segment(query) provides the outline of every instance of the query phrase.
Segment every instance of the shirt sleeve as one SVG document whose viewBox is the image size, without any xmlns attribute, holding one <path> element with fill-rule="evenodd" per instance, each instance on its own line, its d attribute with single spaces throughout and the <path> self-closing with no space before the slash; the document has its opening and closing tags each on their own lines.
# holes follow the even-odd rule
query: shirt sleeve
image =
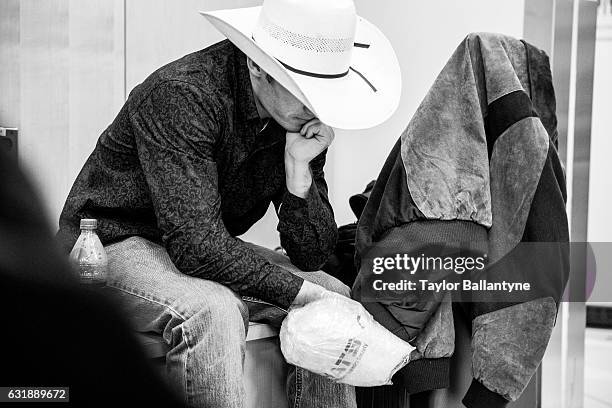
<svg viewBox="0 0 612 408">
<path fill-rule="evenodd" d="M 328 190 L 323 171 L 327 150 L 311 161 L 310 166 L 313 181 L 305 198 L 298 197 L 285 190 L 284 194 L 274 201 L 279 219 L 278 229 L 282 245 L 293 264 L 304 271 L 313 271 L 321 268 L 334 251 L 338 234 L 333 211 L 328 199 Z"/>
<path fill-rule="evenodd" d="M 179 81 L 170 81 L 155 88 L 150 94 L 131 114 L 140 162 L 146 178 L 163 243 L 176 267 L 185 274 L 218 282 L 230 288 L 241 295 L 252 296 L 285 308 L 289 306 L 299 291 L 304 280 L 261 257 L 238 239 L 228 233 L 221 216 L 221 199 L 218 189 L 218 181 L 214 150 L 223 128 L 222 109 L 198 87 Z"/>
</svg>

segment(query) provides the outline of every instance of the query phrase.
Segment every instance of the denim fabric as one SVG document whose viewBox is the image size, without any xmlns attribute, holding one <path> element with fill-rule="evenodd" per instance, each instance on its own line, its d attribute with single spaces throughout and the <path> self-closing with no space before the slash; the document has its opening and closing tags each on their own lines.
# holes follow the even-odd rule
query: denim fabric
<svg viewBox="0 0 612 408">
<path fill-rule="evenodd" d="M 171 348 L 166 357 L 166 368 L 170 384 L 190 407 L 245 407 L 245 394 L 242 373 L 246 346 L 245 341 L 249 320 L 279 325 L 286 314 L 283 308 L 252 298 L 242 298 L 225 286 L 218 283 L 185 275 L 178 271 L 163 247 L 140 237 L 133 237 L 106 247 L 109 259 L 109 275 L 107 284 L 111 296 L 131 319 L 136 331 L 160 333 Z M 287 392 L 290 407 L 356 407 L 354 387 L 335 383 L 300 368 L 290 367 L 288 371 Z M 302 272 L 290 264 L 286 256 L 251 244 L 246 244 L 272 261 L 310 281 L 347 296 L 350 289 L 336 279 L 322 272 Z"/>
</svg>

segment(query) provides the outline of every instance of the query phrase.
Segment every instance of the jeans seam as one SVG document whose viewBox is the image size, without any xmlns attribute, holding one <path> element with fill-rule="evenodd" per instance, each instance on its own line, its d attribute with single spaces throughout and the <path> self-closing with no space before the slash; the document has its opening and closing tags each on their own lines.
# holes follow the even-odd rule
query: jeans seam
<svg viewBox="0 0 612 408">
<path fill-rule="evenodd" d="M 294 408 L 299 408 L 301 404 L 302 382 L 302 370 L 301 368 L 296 366 L 295 370 L 296 386 L 295 397 L 295 401 Z"/>
<path fill-rule="evenodd" d="M 248 302 L 256 303 L 276 308 L 277 309 L 284 312 L 284 313 L 288 313 L 288 310 L 281 307 L 273 304 L 253 297 L 247 296 L 243 296 L 241 297 L 243 301 Z"/>
<path fill-rule="evenodd" d="M 188 318 L 173 308 L 173 307 L 161 301 L 154 299 L 150 298 L 146 296 L 131 290 L 124 286 L 113 284 L 108 284 L 107 282 L 107 286 L 127 293 L 140 298 L 167 308 L 178 316 L 185 322 Z"/>
<path fill-rule="evenodd" d="M 190 357 L 191 351 L 191 347 L 189 343 L 185 325 L 184 326 L 184 322 L 181 326 L 182 338 L 186 345 L 187 349 L 185 354 L 184 367 L 184 372 L 185 394 L 185 399 L 188 406 L 191 406 L 192 393 L 191 392 L 192 385 L 190 381 L 191 376 L 189 371 L 188 362 Z"/>
</svg>

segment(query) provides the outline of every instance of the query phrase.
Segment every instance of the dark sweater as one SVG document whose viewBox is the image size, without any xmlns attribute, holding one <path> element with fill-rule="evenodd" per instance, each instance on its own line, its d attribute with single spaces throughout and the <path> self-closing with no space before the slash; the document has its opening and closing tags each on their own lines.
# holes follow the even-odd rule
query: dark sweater
<svg viewBox="0 0 612 408">
<path fill-rule="evenodd" d="M 302 279 L 271 263 L 255 253 L 236 237 L 244 233 L 265 214 L 271 202 L 277 208 L 281 242 L 292 262 L 302 270 L 317 270 L 324 263 L 334 248 L 337 232 L 324 178 L 325 151 L 311 162 L 313 182 L 305 200 L 291 194 L 286 190 L 284 162 L 285 130 L 271 119 L 268 124 L 259 118 L 252 91 L 245 55 L 227 40 L 188 55 L 161 68 L 134 89 L 113 123 L 102 133 L 94 150 L 75 181 L 61 215 L 59 237 L 67 252 L 72 247 L 79 233 L 79 218 L 96 218 L 99 222 L 98 232 L 103 243 L 107 244 L 137 235 L 164 245 L 174 263 L 181 272 L 224 284 L 241 295 L 252 296 L 287 308 L 301 287 Z"/>
</svg>

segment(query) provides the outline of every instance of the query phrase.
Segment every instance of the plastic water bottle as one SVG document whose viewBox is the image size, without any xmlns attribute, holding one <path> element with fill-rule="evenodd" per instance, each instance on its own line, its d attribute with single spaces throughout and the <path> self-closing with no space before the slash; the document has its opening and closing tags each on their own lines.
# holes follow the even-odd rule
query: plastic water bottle
<svg viewBox="0 0 612 408">
<path fill-rule="evenodd" d="M 70 260 L 77 269 L 80 282 L 84 284 L 99 286 L 104 286 L 106 282 L 108 265 L 108 259 L 103 246 L 96 232 L 97 224 L 97 219 L 82 219 L 80 222 L 81 233 L 74 246 L 70 254 Z"/>
</svg>

